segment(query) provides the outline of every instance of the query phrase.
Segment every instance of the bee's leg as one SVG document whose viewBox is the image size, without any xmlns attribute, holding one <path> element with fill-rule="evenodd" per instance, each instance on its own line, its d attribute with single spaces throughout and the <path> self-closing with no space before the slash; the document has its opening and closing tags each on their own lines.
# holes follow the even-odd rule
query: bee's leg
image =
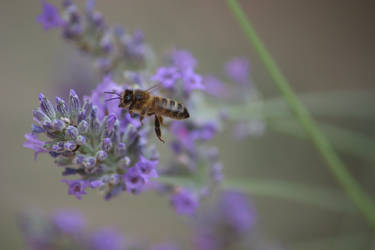
<svg viewBox="0 0 375 250">
<path fill-rule="evenodd" d="M 155 128 L 155 132 L 159 140 L 163 142 L 164 144 L 165 142 L 161 137 L 160 123 L 159 118 L 156 114 L 155 116 L 155 122 L 154 124 Z"/>
<path fill-rule="evenodd" d="M 141 113 L 140 116 L 140 120 L 142 127 L 143 125 L 143 120 L 145 115 L 147 111 L 147 108 L 144 108 Z"/>
<path fill-rule="evenodd" d="M 131 103 L 128 109 L 128 111 L 131 117 L 133 118 L 133 115 L 134 103 Z"/>
<path fill-rule="evenodd" d="M 163 127 L 163 117 L 162 116 L 158 116 L 158 118 L 161 126 L 162 125 Z"/>
</svg>

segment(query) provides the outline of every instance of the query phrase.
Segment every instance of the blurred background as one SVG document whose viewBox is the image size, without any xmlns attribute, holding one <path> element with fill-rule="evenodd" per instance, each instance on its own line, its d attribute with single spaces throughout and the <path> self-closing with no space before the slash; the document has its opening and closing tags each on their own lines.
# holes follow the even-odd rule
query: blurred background
<svg viewBox="0 0 375 250">
<path fill-rule="evenodd" d="M 32 150 L 23 148 L 24 134 L 30 130 L 32 121 L 32 109 L 38 105 L 37 93 L 42 92 L 53 99 L 57 88 L 62 83 L 75 86 L 80 83 L 79 79 L 94 85 L 99 80 L 93 75 L 81 74 L 91 69 L 90 61 L 86 61 L 75 48 L 62 40 L 59 32 L 53 30 L 46 32 L 34 21 L 41 11 L 40 1 L 6 0 L 1 2 L 0 15 L 1 46 L 0 69 L 2 91 L 0 101 L 1 128 L 0 160 L 0 249 L 23 249 L 23 241 L 15 222 L 16 213 L 33 208 L 40 208 L 47 212 L 63 207 L 79 209 L 87 218 L 90 226 L 112 225 L 119 228 L 126 236 L 150 242 L 174 241 L 189 246 L 191 232 L 186 219 L 177 215 L 168 205 L 167 198 L 151 192 L 138 196 L 124 195 L 107 202 L 93 192 L 80 201 L 66 194 L 66 184 L 60 183 L 61 175 L 50 157 L 42 155 L 34 162 Z M 357 99 L 341 100 L 344 109 L 354 113 L 366 114 L 366 119 L 358 118 L 320 117 L 321 121 L 333 123 L 362 134 L 368 139 L 375 138 L 374 129 L 375 122 L 373 86 L 375 78 L 375 36 L 374 31 L 375 15 L 372 1 L 343 1 L 249 0 L 240 2 L 264 42 L 297 92 L 301 95 L 311 93 L 367 93 L 363 98 L 359 94 Z M 144 31 L 147 40 L 158 54 L 171 47 L 190 50 L 199 62 L 198 72 L 222 75 L 224 63 L 235 56 L 248 57 L 251 61 L 253 81 L 265 98 L 274 97 L 279 95 L 267 73 L 259 61 L 224 1 L 204 0 L 177 1 L 167 0 L 152 1 L 144 0 L 113 0 L 109 1 L 97 1 L 97 9 L 102 12 L 109 24 L 119 24 L 130 30 L 140 29 Z M 331 173 L 309 141 L 270 131 L 263 136 L 236 142 L 230 139 L 230 131 L 222 133 L 212 143 L 219 147 L 224 165 L 224 173 L 229 177 L 243 177 L 291 181 L 325 187 L 339 188 Z M 329 239 L 348 236 L 351 240 L 340 249 L 369 249 L 373 242 L 373 234 L 361 216 L 331 211 L 292 201 L 257 195 L 251 198 L 258 212 L 257 225 L 267 238 L 286 249 L 321 249 L 334 249 Z M 347 154 L 341 154 L 351 172 L 366 190 L 374 196 L 375 192 L 374 173 L 374 160 L 364 159 Z M 57 6 L 59 1 L 49 1 Z M 344 113 L 337 104 L 338 112 Z M 320 240 L 323 244 L 313 245 Z"/>
</svg>

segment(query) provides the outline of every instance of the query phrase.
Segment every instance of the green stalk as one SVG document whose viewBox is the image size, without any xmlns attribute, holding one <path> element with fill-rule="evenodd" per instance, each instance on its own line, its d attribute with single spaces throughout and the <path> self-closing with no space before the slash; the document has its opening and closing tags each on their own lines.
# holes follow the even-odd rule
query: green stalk
<svg viewBox="0 0 375 250">
<path fill-rule="evenodd" d="M 309 136 L 315 146 L 326 162 L 329 168 L 349 197 L 367 220 L 369 224 L 375 229 L 375 206 L 373 202 L 367 194 L 362 189 L 355 179 L 351 175 L 346 168 L 345 165 L 335 152 L 332 146 L 320 130 L 311 116 L 309 112 L 300 101 L 292 89 L 289 83 L 281 72 L 269 53 L 258 36 L 253 27 L 236 0 L 226 0 L 229 6 L 253 47 L 254 47 L 263 64 L 269 72 L 275 84 L 279 89 L 291 109 L 305 131 Z"/>
</svg>

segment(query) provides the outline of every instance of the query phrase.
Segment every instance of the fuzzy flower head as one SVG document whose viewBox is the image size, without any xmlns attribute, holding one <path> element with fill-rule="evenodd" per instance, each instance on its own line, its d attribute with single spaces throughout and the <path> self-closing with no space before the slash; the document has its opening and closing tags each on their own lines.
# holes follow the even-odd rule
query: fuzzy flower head
<svg viewBox="0 0 375 250">
<path fill-rule="evenodd" d="M 47 30 L 60 27 L 63 23 L 63 21 L 60 16 L 58 9 L 53 5 L 48 3 L 44 0 L 42 0 L 42 12 L 37 18 L 37 22 L 41 24 L 42 25 L 44 30 Z"/>
</svg>

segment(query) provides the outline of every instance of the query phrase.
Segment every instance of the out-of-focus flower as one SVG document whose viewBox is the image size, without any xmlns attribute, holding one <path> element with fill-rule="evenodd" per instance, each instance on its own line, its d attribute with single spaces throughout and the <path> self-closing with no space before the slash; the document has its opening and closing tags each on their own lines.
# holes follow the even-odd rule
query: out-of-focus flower
<svg viewBox="0 0 375 250">
<path fill-rule="evenodd" d="M 200 90 L 204 90 L 205 88 L 205 87 L 202 82 L 202 76 L 195 73 L 196 72 L 190 71 L 186 71 L 183 77 L 184 85 L 184 90 L 189 93 L 193 90 L 197 89 Z"/>
<path fill-rule="evenodd" d="M 181 74 L 177 71 L 177 68 L 173 67 L 160 67 L 155 75 L 151 77 L 151 80 L 154 81 L 161 83 L 165 88 L 168 88 L 173 87 L 177 80 L 181 78 Z"/>
<path fill-rule="evenodd" d="M 179 250 L 180 248 L 174 244 L 172 243 L 165 243 L 161 244 L 154 246 L 148 249 L 151 250 Z"/>
<path fill-rule="evenodd" d="M 225 71 L 230 80 L 231 80 L 237 83 L 245 85 L 250 83 L 250 64 L 248 60 L 244 58 L 238 58 L 240 57 L 230 60 L 225 66 Z"/>
<path fill-rule="evenodd" d="M 195 194 L 192 192 L 188 190 L 184 189 L 181 189 L 176 191 L 170 198 L 172 204 L 175 208 L 177 212 L 177 213 L 187 215 L 192 215 L 196 212 L 195 211 L 199 204 L 198 200 Z"/>
<path fill-rule="evenodd" d="M 56 211 L 52 216 L 48 217 L 42 214 L 29 211 L 18 218 L 19 224 L 26 244 L 25 249 L 36 250 L 51 250 L 68 249 L 91 250 L 123 250 L 127 249 L 123 236 L 120 231 L 109 227 L 96 229 L 94 232 L 90 232 L 85 225 L 85 219 L 80 212 L 73 210 L 65 210 Z M 141 243 L 137 243 L 137 249 L 144 249 Z"/>
<path fill-rule="evenodd" d="M 234 242 L 238 246 L 242 246 L 243 249 L 253 249 L 248 240 L 255 223 L 255 210 L 243 194 L 236 191 L 224 191 L 219 195 L 219 200 L 205 211 L 199 214 L 196 219 L 196 227 L 194 241 L 195 245 L 198 250 L 215 250 L 230 249 Z"/>
<path fill-rule="evenodd" d="M 42 0 L 42 12 L 37 18 L 37 22 L 38 22 L 43 26 L 44 30 L 48 30 L 53 28 L 57 28 L 63 25 L 63 21 L 60 16 L 58 9 L 53 5 L 49 3 L 48 3 L 44 0 Z"/>
<path fill-rule="evenodd" d="M 223 217 L 222 217 L 226 224 L 236 231 L 240 233 L 245 233 L 249 231 L 254 225 L 256 216 L 254 207 L 250 206 L 250 204 L 245 195 L 241 193 L 233 191 L 227 191 L 222 194 L 219 204 L 220 210 Z"/>
<path fill-rule="evenodd" d="M 124 238 L 118 231 L 111 228 L 103 228 L 93 233 L 90 240 L 91 244 L 91 249 L 100 250 L 120 250 L 125 249 L 124 246 L 125 245 Z"/>
<path fill-rule="evenodd" d="M 212 75 L 206 75 L 203 80 L 205 88 L 205 92 L 212 96 L 217 97 L 226 97 L 228 94 L 228 90 L 222 82 L 216 77 Z"/>
<path fill-rule="evenodd" d="M 76 211 L 64 210 L 58 210 L 51 218 L 52 222 L 56 227 L 58 230 L 65 233 L 78 234 L 82 232 L 85 226 L 85 221 L 83 216 L 80 212 Z"/>
<path fill-rule="evenodd" d="M 190 70 L 194 70 L 197 65 L 197 61 L 189 51 L 185 50 L 175 50 L 171 52 L 170 59 L 171 63 L 182 71 Z"/>
</svg>

